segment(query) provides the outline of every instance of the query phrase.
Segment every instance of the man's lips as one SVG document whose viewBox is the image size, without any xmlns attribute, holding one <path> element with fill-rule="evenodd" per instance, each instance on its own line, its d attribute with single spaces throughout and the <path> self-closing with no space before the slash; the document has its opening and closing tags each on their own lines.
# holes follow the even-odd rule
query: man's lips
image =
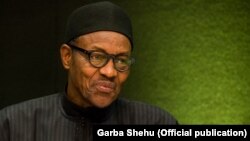
<svg viewBox="0 0 250 141">
<path fill-rule="evenodd" d="M 108 81 L 97 81 L 96 86 L 96 87 L 99 92 L 106 93 L 110 93 L 114 91 L 115 89 L 115 83 Z"/>
</svg>

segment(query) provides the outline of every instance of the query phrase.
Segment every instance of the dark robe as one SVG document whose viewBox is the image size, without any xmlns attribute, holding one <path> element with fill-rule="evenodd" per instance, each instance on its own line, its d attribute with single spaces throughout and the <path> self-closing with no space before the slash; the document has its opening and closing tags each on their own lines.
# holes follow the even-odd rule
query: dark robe
<svg viewBox="0 0 250 141">
<path fill-rule="evenodd" d="M 156 125 L 177 124 L 177 120 L 169 113 L 161 109 L 151 105 L 140 102 L 132 101 L 120 98 L 107 107 L 102 109 L 94 108 L 89 108 L 83 109 L 74 104 L 67 99 L 64 93 L 58 93 L 52 95 L 34 99 L 3 108 L 0 112 L 0 141 L 87 141 L 92 140 L 92 129 L 94 124 L 116 124 L 137 125 L 139 124 Z"/>
</svg>

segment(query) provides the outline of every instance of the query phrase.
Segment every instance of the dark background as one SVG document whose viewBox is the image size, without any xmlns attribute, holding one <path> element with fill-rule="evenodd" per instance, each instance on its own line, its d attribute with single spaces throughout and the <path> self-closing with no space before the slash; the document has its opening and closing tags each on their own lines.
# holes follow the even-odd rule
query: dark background
<svg viewBox="0 0 250 141">
<path fill-rule="evenodd" d="M 21 101 L 32 98 L 50 94 L 63 90 L 66 80 L 66 74 L 62 68 L 59 58 L 59 48 L 63 38 L 65 24 L 68 16 L 72 10 L 90 1 L 75 1 L 43 0 L 26 0 L 22 1 L 10 0 L 1 0 L 0 5 L 0 22 L 1 40 L 0 38 L 1 50 L 0 58 L 2 66 L 0 70 L 1 76 L 0 92 L 1 90 L 0 101 L 0 105 L 1 107 Z"/>
<path fill-rule="evenodd" d="M 250 1 L 246 0 L 168 0 L 111 0 L 125 9 L 131 17 L 134 29 L 135 44 L 134 55 L 136 59 L 136 63 L 133 67 L 129 78 L 122 93 L 122 96 L 147 102 L 161 107 L 171 112 L 181 123 L 188 124 L 250 124 L 250 34 Z M 51 94 L 63 90 L 66 82 L 66 73 L 63 69 L 59 57 L 59 47 L 62 42 L 64 30 L 67 18 L 72 10 L 84 4 L 98 0 L 25 0 L 21 1 L 13 0 L 0 0 L 0 43 L 1 47 L 0 54 L 0 72 L 1 76 L 0 87 L 0 108 L 29 99 Z"/>
</svg>

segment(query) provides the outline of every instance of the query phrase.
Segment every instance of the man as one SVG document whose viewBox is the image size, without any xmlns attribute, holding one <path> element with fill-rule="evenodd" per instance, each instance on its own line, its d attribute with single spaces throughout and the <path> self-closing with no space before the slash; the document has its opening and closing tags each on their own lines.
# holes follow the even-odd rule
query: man
<svg viewBox="0 0 250 141">
<path fill-rule="evenodd" d="M 65 92 L 55 94 L 31 100 L 10 106 L 5 108 L 0 111 L 0 137 L 1 141 L 60 141 L 92 140 L 92 129 L 95 124 L 161 124 L 177 124 L 176 119 L 169 113 L 159 108 L 139 102 L 131 101 L 120 98 L 118 98 L 123 84 L 129 75 L 129 71 L 131 66 L 134 61 L 131 55 L 133 48 L 133 40 L 131 23 L 129 18 L 125 12 L 119 7 L 109 2 L 99 2 L 86 5 L 75 10 L 70 16 L 66 30 L 65 43 L 61 45 L 60 51 L 62 63 L 68 74 L 68 81 Z"/>
</svg>

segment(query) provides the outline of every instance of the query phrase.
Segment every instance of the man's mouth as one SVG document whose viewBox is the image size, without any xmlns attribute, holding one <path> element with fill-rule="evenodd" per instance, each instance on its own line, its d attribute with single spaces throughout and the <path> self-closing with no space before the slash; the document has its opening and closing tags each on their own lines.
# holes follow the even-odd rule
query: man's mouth
<svg viewBox="0 0 250 141">
<path fill-rule="evenodd" d="M 115 83 L 107 81 L 99 81 L 96 83 L 96 87 L 99 92 L 106 93 L 110 93 L 114 91 L 115 89 Z"/>
</svg>

